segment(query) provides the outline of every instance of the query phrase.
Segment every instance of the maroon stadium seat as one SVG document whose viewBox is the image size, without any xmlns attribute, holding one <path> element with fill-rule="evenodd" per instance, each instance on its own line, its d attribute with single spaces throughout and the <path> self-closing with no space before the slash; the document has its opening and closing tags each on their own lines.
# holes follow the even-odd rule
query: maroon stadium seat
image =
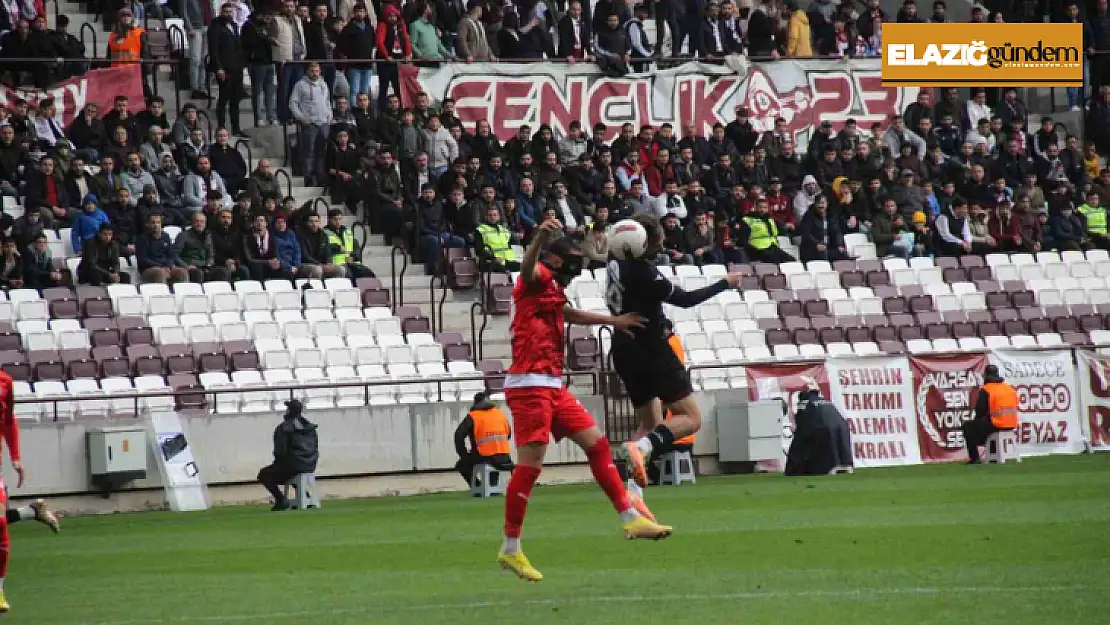
<svg viewBox="0 0 1110 625">
<path fill-rule="evenodd" d="M 873 288 L 889 285 L 891 284 L 889 274 L 884 270 L 877 271 L 871 271 L 866 274 L 866 281 L 868 285 Z"/>
<path fill-rule="evenodd" d="M 968 280 L 968 276 L 965 270 L 957 268 L 947 268 L 943 270 L 943 279 L 946 283 L 967 282 Z"/>
<path fill-rule="evenodd" d="M 866 279 L 864 273 L 857 271 L 849 271 L 841 274 L 841 283 L 844 288 L 849 288 L 866 286 Z"/>
<path fill-rule="evenodd" d="M 905 326 L 898 328 L 898 332 L 899 340 L 904 343 L 912 340 L 924 338 L 922 328 L 916 325 L 909 326 Z"/>
<path fill-rule="evenodd" d="M 889 326 L 874 326 L 872 329 L 871 340 L 878 343 L 897 340 L 898 335 L 898 331 L 895 327 Z"/>
<path fill-rule="evenodd" d="M 232 371 L 250 370 L 261 370 L 258 352 L 252 350 L 250 351 L 235 352 L 230 355 L 230 363 Z"/>
<path fill-rule="evenodd" d="M 999 323 L 992 321 L 983 321 L 976 324 L 976 329 L 977 335 L 981 337 L 994 336 L 1000 336 L 1004 334 Z"/>
<path fill-rule="evenodd" d="M 968 255 L 959 257 L 959 265 L 965 268 L 969 268 L 986 267 L 982 257 L 974 255 Z"/>
<path fill-rule="evenodd" d="M 1019 309 L 1029 307 L 1036 307 L 1036 301 L 1033 291 L 1023 290 L 1015 292 L 1012 292 L 1011 299 L 1013 307 Z"/>
<path fill-rule="evenodd" d="M 1030 334 L 1025 321 L 1020 319 L 1012 319 L 1002 322 L 1002 330 L 1007 336 L 1024 335 Z"/>
<path fill-rule="evenodd" d="M 908 305 L 910 312 L 917 313 L 931 311 L 933 310 L 933 301 L 932 297 L 925 295 L 917 295 L 909 298 Z"/>
<path fill-rule="evenodd" d="M 828 302 L 822 299 L 823 300 L 807 301 L 804 305 L 804 312 L 806 316 L 810 318 L 822 316 L 828 316 L 830 312 L 830 308 Z"/>
<path fill-rule="evenodd" d="M 765 339 L 768 346 L 783 345 L 790 344 L 794 341 L 790 331 L 779 329 L 769 329 L 765 331 Z"/>
<path fill-rule="evenodd" d="M 886 273 L 885 269 L 881 260 L 873 259 L 861 259 L 856 262 L 857 270 L 865 274 L 872 272 L 881 272 Z"/>
<path fill-rule="evenodd" d="M 762 276 L 762 286 L 764 290 L 769 291 L 783 290 L 787 289 L 787 280 L 785 276 L 781 274 L 775 273 Z"/>
<path fill-rule="evenodd" d="M 783 325 L 783 321 L 776 317 L 774 318 L 763 318 L 756 320 L 759 328 L 762 330 L 782 329 Z"/>
<path fill-rule="evenodd" d="M 962 338 L 968 338 L 976 336 L 976 325 L 967 321 L 959 321 L 950 324 L 951 333 L 953 338 L 959 339 Z"/>
<path fill-rule="evenodd" d="M 778 303 L 778 315 L 783 318 L 795 317 L 799 317 L 803 316 L 803 306 L 801 302 L 795 301 L 783 301 Z"/>
<path fill-rule="evenodd" d="M 67 372 L 68 379 L 95 379 L 99 377 L 100 367 L 96 361 L 91 359 L 85 359 L 81 360 L 75 360 L 66 362 Z"/>
<path fill-rule="evenodd" d="M 882 352 L 893 355 L 905 354 L 905 349 L 904 344 L 900 341 L 882 341 L 880 344 L 880 348 Z"/>
<path fill-rule="evenodd" d="M 817 315 L 810 318 L 809 321 L 812 328 L 818 330 L 839 326 L 837 321 L 834 317 Z"/>
<path fill-rule="evenodd" d="M 960 267 L 959 262 L 955 257 L 936 257 L 934 260 L 934 265 L 943 270 Z"/>
<path fill-rule="evenodd" d="M 771 263 L 757 262 L 753 264 L 754 275 L 761 277 L 769 275 L 779 275 L 780 271 L 778 265 Z"/>
<path fill-rule="evenodd" d="M 925 296 L 922 286 L 915 284 L 910 285 L 904 285 L 899 287 L 899 293 L 908 300 L 914 297 Z"/>
<path fill-rule="evenodd" d="M 987 281 L 993 281 L 993 274 L 989 268 L 985 267 L 973 267 L 967 269 L 967 273 L 969 280 L 977 283 Z"/>
<path fill-rule="evenodd" d="M 475 288 L 478 284 L 478 278 L 479 270 L 476 261 L 472 258 L 449 258 L 447 278 L 449 287 L 456 290 L 469 290 Z M 457 248 L 449 248 L 448 252 L 453 252 Z"/>
<path fill-rule="evenodd" d="M 990 312 L 986 310 L 965 310 L 967 321 L 973 323 L 977 323 L 987 321 L 991 321 L 993 318 Z"/>
<path fill-rule="evenodd" d="M 899 314 L 908 312 L 909 308 L 905 298 L 899 296 L 897 297 L 890 297 L 884 298 L 882 304 L 884 312 L 889 315 L 895 314 Z"/>
<path fill-rule="evenodd" d="M 951 329 L 947 323 L 931 323 L 924 326 L 925 338 L 932 340 L 954 338 Z"/>
<path fill-rule="evenodd" d="M 798 345 L 809 344 L 819 344 L 818 332 L 809 328 L 800 329 L 794 330 L 792 335 L 794 344 Z"/>
<path fill-rule="evenodd" d="M 862 325 L 851 327 L 845 329 L 844 337 L 846 342 L 853 343 L 868 342 L 872 341 L 872 328 L 877 326 Z"/>
<path fill-rule="evenodd" d="M 839 343 L 847 341 L 845 331 L 841 328 L 825 328 L 820 331 L 819 338 L 821 344 L 826 345 L 830 343 Z M 868 337 L 862 340 L 870 340 L 870 337 Z"/>
<path fill-rule="evenodd" d="M 478 364 L 477 369 L 482 372 L 485 377 L 486 387 L 489 392 L 494 393 L 502 391 L 504 386 L 504 381 L 503 376 L 504 372 L 504 368 L 501 362 L 496 360 L 481 360 Z"/>
<path fill-rule="evenodd" d="M 806 329 L 812 328 L 810 320 L 804 317 L 787 317 L 782 320 L 782 327 L 787 330 Z"/>
</svg>

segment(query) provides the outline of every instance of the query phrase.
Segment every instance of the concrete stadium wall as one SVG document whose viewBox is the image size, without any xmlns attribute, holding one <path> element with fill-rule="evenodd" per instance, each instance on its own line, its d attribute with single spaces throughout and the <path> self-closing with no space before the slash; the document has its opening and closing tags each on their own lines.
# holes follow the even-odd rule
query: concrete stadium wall
<svg viewBox="0 0 1110 625">
<path fill-rule="evenodd" d="M 456 402 L 405 406 L 356 408 L 310 411 L 306 415 L 319 425 L 321 459 L 316 475 L 333 478 L 379 474 L 452 470 L 456 460 L 453 441 L 453 432 L 469 405 Z M 182 419 L 190 445 L 204 481 L 210 486 L 254 481 L 258 469 L 272 461 L 272 431 L 281 419 L 277 413 L 218 415 L 182 413 Z M 96 427 L 128 425 L 131 421 L 83 419 L 75 422 L 22 425 L 21 444 L 28 482 L 17 489 L 14 473 L 6 463 L 2 474 L 11 498 L 94 493 L 89 478 L 86 432 Z M 714 408 L 720 395 L 737 395 L 738 390 L 699 394 L 704 423 L 696 448 L 698 455 L 716 455 L 718 447 Z M 549 448 L 549 464 L 585 463 L 585 456 L 572 442 L 564 441 Z M 128 484 L 123 490 L 160 489 L 161 481 L 153 451 L 148 449 L 148 478 Z M 600 396 L 585 396 L 580 401 L 601 422 L 604 404 Z M 152 506 L 159 496 L 149 498 Z"/>
</svg>

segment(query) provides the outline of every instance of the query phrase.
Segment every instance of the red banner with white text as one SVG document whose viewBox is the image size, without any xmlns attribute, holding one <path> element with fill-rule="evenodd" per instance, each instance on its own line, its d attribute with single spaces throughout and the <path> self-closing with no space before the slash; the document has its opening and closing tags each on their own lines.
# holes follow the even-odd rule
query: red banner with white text
<svg viewBox="0 0 1110 625">
<path fill-rule="evenodd" d="M 10 109 L 19 98 L 28 102 L 32 111 L 36 110 L 39 101 L 52 97 L 57 109 L 57 119 L 66 128 L 87 103 L 98 104 L 100 116 L 106 113 L 113 107 L 116 96 L 127 96 L 132 112 L 142 108 L 144 100 L 140 65 L 130 65 L 93 70 L 82 76 L 74 77 L 58 83 L 44 90 L 32 89 L 14 89 L 7 87 L 0 88 L 0 103 Z"/>
<path fill-rule="evenodd" d="M 973 420 L 975 402 L 988 356 L 984 353 L 926 356 L 917 356 L 910 359 L 914 379 L 913 404 L 915 409 L 922 462 L 941 462 L 967 459 L 961 427 L 964 421 Z"/>
<path fill-rule="evenodd" d="M 751 122 L 757 131 L 773 131 L 777 117 L 786 120 L 785 134 L 804 147 L 821 122 L 829 121 L 838 133 L 849 119 L 854 119 L 860 129 L 868 130 L 873 123 L 887 124 L 891 115 L 899 113 L 916 98 L 917 87 L 884 87 L 881 83 L 881 65 L 879 59 L 859 59 L 846 62 L 838 60 L 786 60 L 745 64 L 742 69 L 692 62 L 671 69 L 617 77 L 603 75 L 594 64 L 581 63 L 479 64 L 444 63 L 436 67 L 421 67 L 417 81 L 405 81 L 405 90 L 422 89 L 436 103 L 450 97 L 456 102 L 456 113 L 470 133 L 478 120 L 489 120 L 494 134 L 503 141 L 512 138 L 523 124 L 535 131 L 543 124 L 549 124 L 557 136 L 565 135 L 571 121 L 579 121 L 588 132 L 598 123 L 606 125 L 605 141 L 614 139 L 625 122 L 635 126 L 672 124 L 676 138 L 681 136 L 684 122 L 693 121 L 696 134 L 706 137 L 715 123 L 726 124 L 734 119 L 737 105 L 749 108 Z"/>
<path fill-rule="evenodd" d="M 1084 423 L 1088 431 L 1091 449 L 1098 451 L 1110 451 L 1110 356 L 1081 350 L 1077 352 L 1079 368 L 1079 383 L 1083 409 Z"/>
</svg>

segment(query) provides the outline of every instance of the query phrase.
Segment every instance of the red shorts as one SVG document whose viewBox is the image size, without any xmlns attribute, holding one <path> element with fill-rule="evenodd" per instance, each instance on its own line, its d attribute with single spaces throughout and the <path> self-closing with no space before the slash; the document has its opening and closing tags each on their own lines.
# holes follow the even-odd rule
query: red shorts
<svg viewBox="0 0 1110 625">
<path fill-rule="evenodd" d="M 533 443 L 548 444 L 553 436 L 556 442 L 597 425 L 594 418 L 566 388 L 525 387 L 505 389 L 506 402 L 512 414 L 513 424 L 513 438 L 517 446 Z"/>
</svg>

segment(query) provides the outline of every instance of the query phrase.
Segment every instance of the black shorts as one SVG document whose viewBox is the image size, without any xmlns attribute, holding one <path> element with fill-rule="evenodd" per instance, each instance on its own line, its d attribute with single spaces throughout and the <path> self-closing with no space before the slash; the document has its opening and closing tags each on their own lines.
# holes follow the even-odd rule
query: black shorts
<svg viewBox="0 0 1110 625">
<path fill-rule="evenodd" d="M 693 389 L 688 371 L 665 341 L 645 341 L 641 338 L 629 341 L 614 340 L 611 348 L 614 369 L 621 379 L 634 407 L 638 408 L 657 398 L 665 404 L 676 402 L 693 394 Z"/>
</svg>

